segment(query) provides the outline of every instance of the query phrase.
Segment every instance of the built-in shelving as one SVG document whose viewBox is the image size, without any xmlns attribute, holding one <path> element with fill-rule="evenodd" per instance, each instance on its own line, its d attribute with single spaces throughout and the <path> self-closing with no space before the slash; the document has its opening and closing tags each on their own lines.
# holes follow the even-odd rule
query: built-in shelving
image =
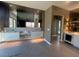
<svg viewBox="0 0 79 59">
<path fill-rule="evenodd" d="M 67 31 L 75 32 L 79 32 L 79 13 L 77 13 L 73 11 L 71 11 L 69 15 L 69 17 L 64 20 L 64 26 L 65 28 L 63 29 L 67 29 Z"/>
</svg>

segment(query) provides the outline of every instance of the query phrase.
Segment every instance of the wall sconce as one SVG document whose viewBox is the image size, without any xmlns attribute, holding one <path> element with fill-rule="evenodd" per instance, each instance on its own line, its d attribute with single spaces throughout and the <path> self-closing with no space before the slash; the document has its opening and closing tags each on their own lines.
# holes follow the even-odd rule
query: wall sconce
<svg viewBox="0 0 79 59">
<path fill-rule="evenodd" d="M 69 19 L 69 18 L 67 18 L 66 20 L 68 23 Z"/>
<path fill-rule="evenodd" d="M 67 26 L 70 24 L 67 22 L 66 25 Z"/>
<path fill-rule="evenodd" d="M 65 27 L 65 31 L 69 31 L 69 28 L 67 27 Z"/>
<path fill-rule="evenodd" d="M 69 31 L 69 18 L 66 19 L 65 29 L 63 30 L 68 31 Z"/>
</svg>

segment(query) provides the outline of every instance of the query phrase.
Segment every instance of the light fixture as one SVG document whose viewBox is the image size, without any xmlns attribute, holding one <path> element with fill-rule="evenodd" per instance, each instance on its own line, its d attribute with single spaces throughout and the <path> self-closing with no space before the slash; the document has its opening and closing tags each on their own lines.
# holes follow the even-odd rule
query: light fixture
<svg viewBox="0 0 79 59">
<path fill-rule="evenodd" d="M 69 21 L 68 17 L 66 20 L 67 21 Z"/>
</svg>

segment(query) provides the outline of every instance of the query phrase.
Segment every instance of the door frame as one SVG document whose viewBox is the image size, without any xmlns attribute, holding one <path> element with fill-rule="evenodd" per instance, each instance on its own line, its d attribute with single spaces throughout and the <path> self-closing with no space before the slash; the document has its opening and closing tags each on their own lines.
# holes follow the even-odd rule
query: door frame
<svg viewBox="0 0 79 59">
<path fill-rule="evenodd" d="M 61 26 L 61 36 L 60 34 L 61 39 L 59 41 L 63 42 L 61 41 L 63 41 L 64 33 L 64 16 L 63 15 L 53 15 L 51 24 L 51 42 L 53 38 L 52 37 L 53 36 L 52 33 L 53 28 L 52 30 L 52 24 L 54 17 L 55 16 L 61 16 L 62 17 L 61 22 L 62 23 Z"/>
<path fill-rule="evenodd" d="M 61 34 L 61 40 L 59 41 L 63 41 L 64 33 L 64 16 L 62 16 L 62 20 L 60 21 L 62 21 L 62 25 L 61 30 L 62 31 Z"/>
</svg>

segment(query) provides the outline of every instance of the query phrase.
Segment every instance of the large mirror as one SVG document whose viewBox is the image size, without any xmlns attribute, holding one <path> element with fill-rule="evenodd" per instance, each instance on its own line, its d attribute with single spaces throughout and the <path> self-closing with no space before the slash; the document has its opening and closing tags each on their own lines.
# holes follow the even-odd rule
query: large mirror
<svg viewBox="0 0 79 59">
<path fill-rule="evenodd" d="M 19 6 L 14 5 L 10 5 L 10 12 L 9 25 L 10 28 L 23 27 L 35 27 L 40 28 L 42 24 L 42 13 L 43 11 L 30 8 Z"/>
<path fill-rule="evenodd" d="M 34 22 L 34 13 L 25 11 L 18 9 L 17 12 L 17 27 L 27 27 L 27 22 L 35 23 Z M 30 25 L 30 24 L 29 23 L 29 25 Z"/>
</svg>

